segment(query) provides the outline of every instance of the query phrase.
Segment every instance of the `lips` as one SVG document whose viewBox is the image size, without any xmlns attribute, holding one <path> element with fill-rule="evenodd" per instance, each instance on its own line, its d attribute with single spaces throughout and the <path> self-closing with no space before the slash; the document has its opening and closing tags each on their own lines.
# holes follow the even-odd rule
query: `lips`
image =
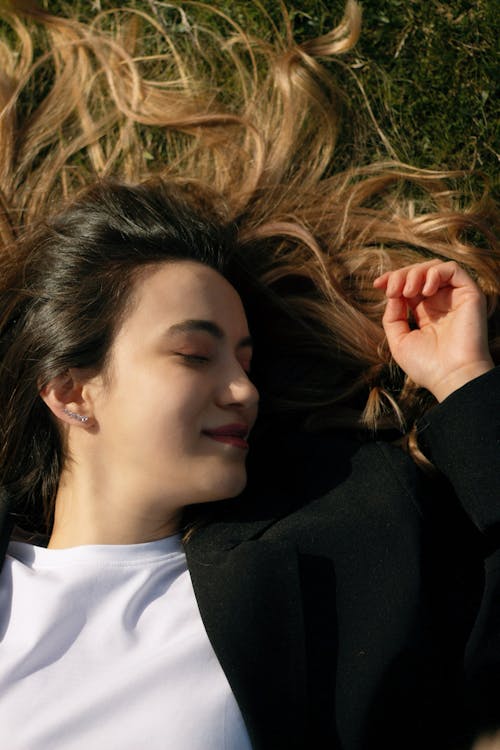
<svg viewBox="0 0 500 750">
<path fill-rule="evenodd" d="M 218 442 L 229 444 L 239 448 L 246 449 L 248 448 L 248 443 L 246 439 L 249 431 L 248 425 L 240 423 L 234 423 L 221 426 L 216 428 L 203 430 L 203 434 Z"/>
</svg>

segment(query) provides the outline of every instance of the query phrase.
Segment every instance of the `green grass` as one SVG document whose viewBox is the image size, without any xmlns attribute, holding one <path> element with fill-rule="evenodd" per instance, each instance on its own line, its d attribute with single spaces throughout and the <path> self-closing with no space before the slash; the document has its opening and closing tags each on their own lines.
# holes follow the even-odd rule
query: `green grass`
<svg viewBox="0 0 500 750">
<path fill-rule="evenodd" d="M 401 159 L 421 167 L 482 170 L 493 183 L 497 181 L 499 158 L 498 38 L 500 34 L 497 0 L 366 0 L 363 4 L 363 32 L 357 48 L 344 59 L 355 67 L 351 70 L 335 64 L 332 68 L 347 95 L 344 118 L 345 129 L 339 145 L 339 165 L 348 162 L 352 155 L 351 146 L 355 132 L 360 132 L 366 161 L 386 157 L 388 153 L 370 120 L 360 87 L 365 89 L 375 120 Z M 344 3 L 339 0 L 305 0 L 293 2 L 287 0 L 286 5 L 291 15 L 297 39 L 302 40 L 327 31 L 340 19 Z M 248 31 L 266 36 L 270 34 L 270 25 L 261 9 L 266 11 L 279 27 L 283 24 L 278 0 L 261 0 L 260 6 L 248 0 L 213 0 L 211 5 L 228 13 Z M 98 8 L 105 10 L 117 4 L 111 0 L 86 0 L 65 5 L 57 0 L 41 0 L 41 5 L 55 13 L 64 13 L 64 7 L 79 8 L 80 17 L 94 16 Z M 155 1 L 135 0 L 121 5 L 149 10 Z M 200 11 L 205 25 L 217 19 L 212 13 Z"/>
</svg>

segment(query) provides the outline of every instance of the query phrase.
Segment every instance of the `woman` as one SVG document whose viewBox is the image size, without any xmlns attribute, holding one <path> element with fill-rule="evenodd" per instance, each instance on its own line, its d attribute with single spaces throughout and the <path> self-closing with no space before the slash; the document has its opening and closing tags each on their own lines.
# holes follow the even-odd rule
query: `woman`
<svg viewBox="0 0 500 750">
<path fill-rule="evenodd" d="M 305 477 L 306 487 L 284 499 L 281 495 L 295 477 L 292 469 L 281 487 L 273 487 L 273 474 L 263 476 L 270 501 L 254 488 L 244 504 L 234 498 L 186 542 L 187 559 L 202 617 L 224 674 L 201 625 L 180 541 L 183 508 L 235 496 L 244 488 L 247 438 L 257 416 L 257 392 L 249 377 L 252 343 L 240 297 L 222 273 L 230 273 L 231 249 L 229 233 L 195 212 L 179 188 L 159 183 L 134 187 L 110 184 L 93 188 L 18 248 L 3 309 L 9 310 L 2 339 L 3 473 L 12 519 L 27 518 L 44 502 L 50 533 L 47 548 L 19 542 L 11 544 L 2 576 L 2 738 L 12 748 L 99 746 L 110 741 L 134 748 L 145 739 L 150 747 L 304 747 L 341 737 L 344 748 L 378 740 L 401 741 L 399 719 L 381 731 L 365 713 L 389 691 L 389 713 L 402 710 L 394 690 L 428 687 L 416 704 L 424 726 L 412 728 L 423 742 L 429 730 L 428 701 L 458 678 L 457 652 L 470 618 L 461 613 L 443 653 L 440 631 L 454 608 L 427 608 L 429 560 L 416 572 L 417 557 L 438 554 L 431 543 L 420 546 L 422 535 L 438 532 L 441 508 L 430 531 L 407 507 L 426 500 L 414 476 L 409 483 L 411 461 L 385 447 L 353 446 L 344 437 L 333 468 L 319 456 L 321 491 Z M 497 420 L 479 400 L 499 381 L 487 349 L 484 298 L 472 280 L 457 265 L 432 261 L 383 275 L 374 283 L 389 296 L 384 323 L 395 358 L 444 405 L 430 421 L 429 433 L 468 418 L 473 407 L 482 429 L 496 429 Z M 449 426 L 444 448 L 431 442 L 471 515 L 490 510 L 492 487 L 471 493 L 453 439 L 498 484 L 498 467 L 467 445 L 474 436 L 454 435 Z M 402 586 L 381 609 L 371 601 L 389 586 Z M 413 686 L 394 661 L 396 652 L 411 664 Z M 405 566 L 394 566 L 404 550 L 380 551 L 397 540 L 404 543 Z M 408 330 L 406 304 L 411 304 L 418 328 Z M 357 737 L 356 713 L 373 737 Z M 353 496 L 367 491 L 370 486 L 361 514 Z M 354 603 L 369 624 L 352 621 Z M 329 434 L 319 444 L 330 449 L 338 438 Z M 374 555 L 380 569 L 369 573 L 365 567 Z M 366 652 L 350 652 L 355 640 L 365 644 Z M 347 563 L 351 594 L 342 591 Z M 301 475 L 305 451 L 312 447 L 301 437 Z M 279 466 L 280 451 L 271 446 L 271 461 Z M 379 693 L 364 695 L 376 680 Z M 32 707 L 29 722 L 22 722 L 28 704 Z M 352 469 L 343 479 L 347 453 Z M 427 617 L 443 617 L 432 628 Z M 443 576 L 442 563 L 430 572 Z M 385 653 L 372 654 L 375 642 Z M 348 618 L 351 635 L 342 632 Z"/>
<path fill-rule="evenodd" d="M 52 529 L 47 550 L 22 543 L 11 548 L 3 579 L 2 704 L 2 742 L 12 747 L 97 747 L 108 744 L 187 747 L 249 747 L 241 716 L 201 625 L 180 542 L 181 512 L 184 506 L 237 495 L 245 485 L 246 439 L 257 416 L 257 391 L 248 378 L 252 345 L 240 298 L 222 274 L 229 260 L 229 234 L 191 208 L 178 187 L 159 184 L 134 188 L 115 185 L 97 187 L 40 232 L 16 260 L 23 279 L 11 280 L 12 318 L 3 347 L 3 386 L 22 407 L 5 419 L 3 467 L 14 481 L 9 490 L 15 511 L 24 507 L 26 515 L 45 501 Z M 36 626 L 25 621 L 25 606 L 34 607 Z M 22 721 L 27 705 L 39 706 L 26 723 Z M 133 640 L 147 644 L 147 653 L 130 647 Z M 172 693 L 165 713 L 165 691 Z M 91 680 L 80 679 L 81 667 Z"/>
<path fill-rule="evenodd" d="M 1 740 L 10 747 L 136 746 L 271 748 L 463 747 L 497 712 L 477 718 L 463 689 L 496 679 L 495 625 L 498 372 L 487 349 L 485 296 L 454 259 L 465 259 L 492 303 L 497 286 L 497 255 L 475 250 L 459 232 L 462 227 L 482 233 L 483 244 L 493 246 L 487 202 L 459 215 L 439 177 L 394 166 L 323 176 L 333 148 L 332 124 L 313 62 L 315 43 L 274 56 L 277 92 L 242 115 L 182 110 L 187 98 L 160 98 L 117 42 L 80 25 L 38 14 L 58 44 L 55 84 L 40 112 L 31 115 L 4 170 L 4 254 L 2 260 L 2 483 L 8 508 L 2 540 L 5 549 L 9 525 L 48 533 L 48 550 L 13 544 L 2 575 L 3 618 Z M 115 151 L 100 147 L 99 132 L 114 119 L 108 99 L 99 91 L 102 122 L 89 119 L 90 100 L 75 99 L 76 83 L 92 54 L 98 55 L 105 44 L 120 60 L 98 58 L 126 122 L 161 114 L 171 128 L 197 133 L 198 158 L 186 151 L 179 181 L 134 186 L 104 182 L 86 192 L 32 233 L 29 226 L 43 207 L 75 192 L 73 150 L 87 143 L 93 179 L 124 155 L 123 172 L 131 178 L 141 169 L 132 131 L 121 124 Z M 427 395 L 442 402 L 420 420 L 419 446 L 442 474 L 429 480 L 398 445 L 358 438 L 360 410 L 384 429 L 384 398 L 410 423 L 423 412 Z M 433 214 L 398 213 L 387 188 L 404 180 L 428 191 L 439 207 Z M 263 399 L 249 460 L 249 482 L 244 494 L 246 437 L 255 419 L 257 394 L 248 374 L 251 332 L 257 341 L 254 376 Z M 80 139 L 64 140 L 65 115 L 58 109 L 54 130 L 44 114 L 56 104 L 79 114 Z M 383 321 L 394 359 L 407 372 L 404 381 L 384 347 L 380 321 L 384 295 L 389 299 Z M 352 44 L 356 26 L 351 17 L 351 36 L 321 41 L 341 50 Z M 28 237 L 16 240 L 19 222 L 28 227 Z M 483 555 L 489 558 L 485 586 L 482 577 Z M 35 71 L 19 65 L 25 83 Z M 466 647 L 469 682 L 463 678 Z M 249 331 L 238 291 L 249 315 Z"/>
</svg>

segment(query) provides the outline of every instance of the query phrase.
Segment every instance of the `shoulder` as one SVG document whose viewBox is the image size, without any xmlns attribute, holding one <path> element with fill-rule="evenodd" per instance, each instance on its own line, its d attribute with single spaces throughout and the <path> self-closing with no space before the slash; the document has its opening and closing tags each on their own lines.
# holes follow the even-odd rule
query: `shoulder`
<svg viewBox="0 0 500 750">
<path fill-rule="evenodd" d="M 383 441 L 362 442 L 343 432 L 329 431 L 318 433 L 309 433 L 297 430 L 283 433 L 278 440 L 275 433 L 268 434 L 257 450 L 249 467 L 250 481 L 246 496 L 254 509 L 263 503 L 273 508 L 272 513 L 281 519 L 288 518 L 290 524 L 294 518 L 298 524 L 318 522 L 323 528 L 330 527 L 339 528 L 339 524 L 367 525 L 376 519 L 383 523 L 389 519 L 400 518 L 401 522 L 417 521 L 422 514 L 423 485 L 425 481 L 412 459 L 399 447 Z"/>
<path fill-rule="evenodd" d="M 303 550 L 308 549 L 316 554 L 320 549 L 329 555 L 353 557 L 371 553 L 372 559 L 399 556 L 417 559 L 421 549 L 445 549 L 468 540 L 469 549 L 475 546 L 475 530 L 457 500 L 454 490 L 445 478 L 438 476 L 430 478 L 423 474 L 412 459 L 400 446 L 388 441 L 358 441 L 345 433 L 332 431 L 312 434 L 296 431 L 282 436 L 280 441 L 270 439 L 275 448 L 261 446 L 262 463 L 254 456 L 249 487 L 243 505 L 248 518 L 253 513 L 267 518 L 264 536 L 292 540 Z"/>
<path fill-rule="evenodd" d="M 303 505 L 325 494 L 337 497 L 341 494 L 373 496 L 383 494 L 403 494 L 410 498 L 416 498 L 415 491 L 420 482 L 420 472 L 411 458 L 400 446 L 393 442 L 380 440 L 360 440 L 350 433 L 341 431 L 307 432 L 299 429 L 280 432 L 275 430 L 267 433 L 258 444 L 249 464 L 250 483 L 284 490 L 296 499 L 297 505 Z"/>
</svg>

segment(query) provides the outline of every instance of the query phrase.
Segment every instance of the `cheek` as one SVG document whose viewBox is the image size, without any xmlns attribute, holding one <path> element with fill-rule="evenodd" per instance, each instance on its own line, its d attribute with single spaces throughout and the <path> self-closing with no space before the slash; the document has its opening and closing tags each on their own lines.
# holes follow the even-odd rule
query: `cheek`
<svg viewBox="0 0 500 750">
<path fill-rule="evenodd" d="M 140 387 L 137 377 L 129 378 L 121 390 L 120 398 L 114 398 L 107 408 L 107 417 L 113 417 L 127 435 L 127 439 L 154 450 L 155 444 L 168 442 L 174 445 L 181 442 L 187 436 L 195 434 L 202 428 L 209 401 L 208 395 L 204 392 L 202 383 L 193 383 L 189 379 L 176 377 L 155 377 L 151 375 L 141 378 Z"/>
<path fill-rule="evenodd" d="M 157 447 L 164 453 L 167 447 L 177 453 L 184 442 L 198 438 L 201 430 L 206 424 L 213 398 L 212 389 L 212 380 L 206 373 L 181 367 L 178 363 L 160 357 L 149 360 L 145 357 L 139 360 L 135 356 L 123 358 L 118 355 L 114 361 L 108 388 L 99 393 L 97 417 L 108 442 L 121 441 L 142 454 L 148 451 L 154 453 Z"/>
</svg>

